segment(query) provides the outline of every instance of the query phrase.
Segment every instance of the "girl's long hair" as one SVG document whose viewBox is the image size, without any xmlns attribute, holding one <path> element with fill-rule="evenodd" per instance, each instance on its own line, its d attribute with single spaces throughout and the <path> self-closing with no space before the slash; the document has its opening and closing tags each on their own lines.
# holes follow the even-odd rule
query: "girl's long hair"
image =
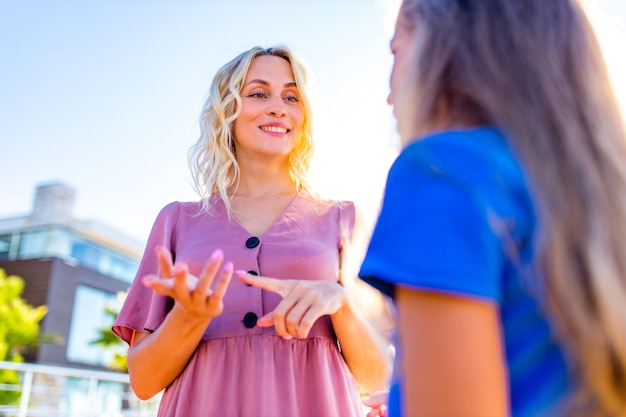
<svg viewBox="0 0 626 417">
<path fill-rule="evenodd" d="M 290 174 L 298 191 L 308 190 L 309 186 L 306 179 L 313 150 L 313 126 L 310 96 L 308 90 L 307 71 L 303 63 L 297 60 L 289 48 L 282 46 L 276 46 L 270 48 L 254 47 L 242 53 L 220 68 L 214 77 L 200 117 L 200 136 L 197 141 L 189 150 L 188 158 L 195 190 L 201 197 L 203 210 L 211 211 L 210 198 L 214 193 L 219 193 L 229 213 L 231 212 L 229 190 L 237 186 L 239 169 L 236 158 L 233 136 L 233 127 L 241 107 L 241 90 L 251 64 L 259 56 L 276 56 L 289 61 L 304 109 L 304 120 L 299 140 L 289 156 Z"/>
<path fill-rule="evenodd" d="M 469 115 L 475 120 L 493 125 L 503 131 L 526 171 L 536 195 L 536 205 L 544 227 L 539 265 L 545 277 L 543 302 L 555 326 L 573 371 L 580 380 L 579 390 L 570 403 L 592 415 L 626 415 L 626 205 L 626 136 L 624 124 L 595 35 L 580 5 L 574 0 L 403 0 L 398 22 L 416 35 L 415 85 L 408 87 L 417 90 L 416 123 L 425 130 L 438 115 L 443 101 L 449 115 Z"/>
</svg>

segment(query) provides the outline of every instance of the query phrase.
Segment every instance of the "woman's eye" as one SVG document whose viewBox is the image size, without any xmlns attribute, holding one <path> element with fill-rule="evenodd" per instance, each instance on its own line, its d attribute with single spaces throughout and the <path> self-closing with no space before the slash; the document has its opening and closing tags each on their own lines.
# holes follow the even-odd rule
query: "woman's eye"
<svg viewBox="0 0 626 417">
<path fill-rule="evenodd" d="M 290 102 L 294 102 L 295 103 L 300 101 L 298 97 L 296 96 L 286 96 L 285 99 L 286 100 Z"/>
<path fill-rule="evenodd" d="M 265 98 L 266 96 L 267 95 L 263 92 L 252 92 L 252 93 L 248 95 L 248 97 L 257 98 Z"/>
</svg>

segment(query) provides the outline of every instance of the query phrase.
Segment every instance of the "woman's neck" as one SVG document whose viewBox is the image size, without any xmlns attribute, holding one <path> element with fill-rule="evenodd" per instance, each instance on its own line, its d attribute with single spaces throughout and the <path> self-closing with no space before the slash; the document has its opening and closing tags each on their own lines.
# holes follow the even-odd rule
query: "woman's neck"
<svg viewBox="0 0 626 417">
<path fill-rule="evenodd" d="M 236 187 L 231 190 L 232 195 L 242 197 L 261 197 L 285 195 L 295 195 L 297 192 L 297 187 L 290 178 L 263 178 L 244 177 L 240 178 Z"/>
</svg>

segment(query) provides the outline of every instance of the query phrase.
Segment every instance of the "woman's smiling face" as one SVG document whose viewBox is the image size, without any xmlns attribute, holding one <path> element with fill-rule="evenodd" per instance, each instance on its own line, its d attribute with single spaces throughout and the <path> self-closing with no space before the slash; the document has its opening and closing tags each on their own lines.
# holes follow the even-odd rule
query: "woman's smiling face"
<svg viewBox="0 0 626 417">
<path fill-rule="evenodd" d="M 248 71 L 241 93 L 241 106 L 239 114 L 234 124 L 234 138 L 237 157 L 247 154 L 259 154 L 287 156 L 294 148 L 300 139 L 304 118 L 304 110 L 290 64 L 285 58 L 268 55 L 255 58 Z"/>
</svg>

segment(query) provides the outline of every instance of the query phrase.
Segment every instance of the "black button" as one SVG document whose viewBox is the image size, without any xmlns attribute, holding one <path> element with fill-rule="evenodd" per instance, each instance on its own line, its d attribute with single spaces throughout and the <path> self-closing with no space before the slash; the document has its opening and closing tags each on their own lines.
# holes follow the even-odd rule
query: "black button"
<svg viewBox="0 0 626 417">
<path fill-rule="evenodd" d="M 250 270 L 246 272 L 251 275 L 258 276 L 258 273 L 257 272 L 253 270 Z M 246 283 L 247 286 L 251 286 L 251 284 Z"/>
<path fill-rule="evenodd" d="M 247 312 L 249 313 L 246 313 L 243 319 L 243 323 L 246 328 L 251 328 L 255 327 L 258 318 L 256 314 L 252 312 Z"/>
<path fill-rule="evenodd" d="M 256 247 L 258 246 L 260 242 L 259 238 L 255 237 L 251 237 L 246 240 L 246 247 L 251 249 Z"/>
</svg>

